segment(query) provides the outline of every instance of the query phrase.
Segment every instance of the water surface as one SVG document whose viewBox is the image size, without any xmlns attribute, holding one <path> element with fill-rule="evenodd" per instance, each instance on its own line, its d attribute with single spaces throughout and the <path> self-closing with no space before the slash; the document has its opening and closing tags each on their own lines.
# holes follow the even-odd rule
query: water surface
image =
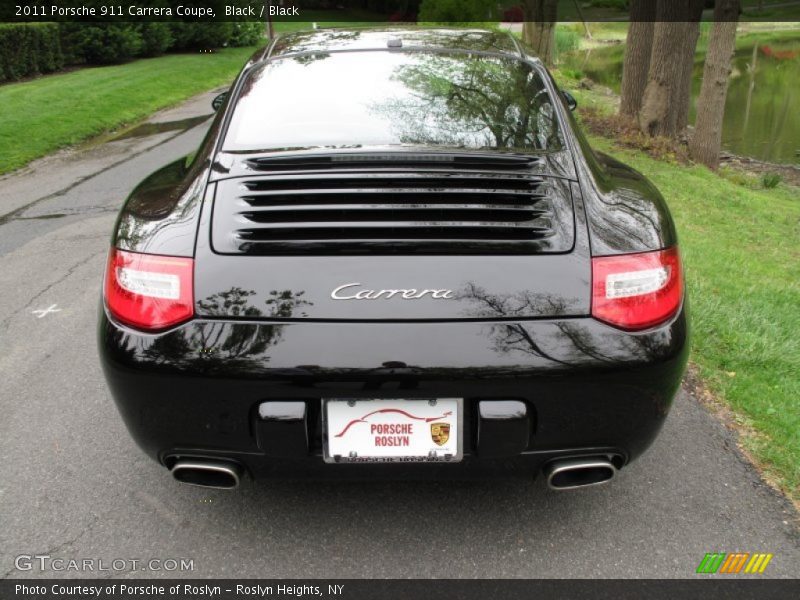
<svg viewBox="0 0 800 600">
<path fill-rule="evenodd" d="M 771 35 L 760 40 L 756 37 L 740 40 L 735 54 L 726 103 L 723 131 L 723 148 L 735 154 L 777 163 L 800 164 L 800 113 L 797 103 L 800 98 L 800 31 L 793 37 L 775 40 Z M 579 51 L 564 55 L 560 67 L 582 71 L 589 78 L 618 92 L 620 87 L 624 46 L 619 44 L 611 46 Z M 695 64 L 690 120 L 694 121 L 702 78 L 704 54 L 698 51 Z"/>
</svg>

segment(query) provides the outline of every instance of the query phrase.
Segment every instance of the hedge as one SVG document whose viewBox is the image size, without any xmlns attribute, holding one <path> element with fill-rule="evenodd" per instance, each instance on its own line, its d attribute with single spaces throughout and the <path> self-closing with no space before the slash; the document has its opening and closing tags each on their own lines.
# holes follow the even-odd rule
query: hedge
<svg viewBox="0 0 800 600">
<path fill-rule="evenodd" d="M 61 46 L 59 26 L 54 23 L 22 23 L 18 24 L 0 24 L 0 82 L 17 80 L 29 76 L 52 72 L 61 69 L 64 65 L 64 57 Z"/>
<path fill-rule="evenodd" d="M 71 23 L 36 23 L 0 24 L 0 82 L 17 80 L 24 77 L 52 72 L 60 69 L 65 65 L 119 64 L 140 57 L 158 56 L 168 51 L 193 51 L 211 49 L 227 46 L 250 46 L 262 42 L 264 27 L 262 23 L 241 21 L 237 22 L 158 22 L 134 23 L 123 22 Z M 235 3 L 242 0 L 228 0 Z"/>
<path fill-rule="evenodd" d="M 77 64 L 81 63 L 102 65 L 122 63 L 132 59 L 140 54 L 143 46 L 141 34 L 132 23 L 115 23 L 65 23 L 62 28 L 62 40 L 70 63 Z"/>
</svg>

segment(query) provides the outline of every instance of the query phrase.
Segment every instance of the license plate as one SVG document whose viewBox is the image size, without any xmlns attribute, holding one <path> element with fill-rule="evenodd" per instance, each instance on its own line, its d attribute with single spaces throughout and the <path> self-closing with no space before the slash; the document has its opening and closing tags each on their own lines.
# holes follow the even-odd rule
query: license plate
<svg viewBox="0 0 800 600">
<path fill-rule="evenodd" d="M 462 459 L 462 399 L 450 398 L 439 399 L 375 399 L 371 400 L 335 399 L 324 400 L 323 412 L 326 441 L 324 445 L 324 458 L 326 462 L 344 463 L 397 462 L 456 462 Z"/>
</svg>

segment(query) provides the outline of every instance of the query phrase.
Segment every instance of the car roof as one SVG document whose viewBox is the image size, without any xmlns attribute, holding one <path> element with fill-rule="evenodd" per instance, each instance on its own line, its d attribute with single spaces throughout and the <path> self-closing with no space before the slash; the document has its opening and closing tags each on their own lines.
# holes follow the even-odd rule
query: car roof
<svg viewBox="0 0 800 600">
<path fill-rule="evenodd" d="M 518 58 L 524 55 L 510 33 L 478 29 L 460 29 L 393 27 L 363 29 L 353 28 L 339 28 L 313 30 L 281 35 L 271 48 L 268 57 L 272 58 L 301 53 L 331 52 L 340 51 L 400 49 L 428 49 L 433 51 L 450 50 L 502 54 Z"/>
</svg>

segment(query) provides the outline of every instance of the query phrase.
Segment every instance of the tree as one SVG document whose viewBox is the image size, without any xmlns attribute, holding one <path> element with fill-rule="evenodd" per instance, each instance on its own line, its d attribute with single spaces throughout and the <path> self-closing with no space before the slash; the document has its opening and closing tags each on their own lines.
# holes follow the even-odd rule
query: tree
<svg viewBox="0 0 800 600">
<path fill-rule="evenodd" d="M 547 65 L 551 65 L 554 57 L 555 37 L 555 29 L 557 17 L 557 6 L 558 0 L 524 0 L 523 9 L 525 20 L 523 24 L 523 39 L 532 48 L 536 55 Z"/>
<path fill-rule="evenodd" d="M 263 0 L 263 7 L 265 15 L 264 34 L 269 40 L 273 40 L 275 36 L 274 33 L 274 26 L 271 14 L 272 4 L 272 0 Z"/>
<path fill-rule="evenodd" d="M 579 19 L 582 23 L 584 27 L 585 32 L 587 39 L 592 40 L 593 38 L 589 25 L 586 20 L 583 13 L 581 6 L 580 0 L 573 0 L 576 11 Z"/>
<path fill-rule="evenodd" d="M 647 82 L 653 37 L 656 4 L 650 0 L 631 0 L 630 9 L 630 23 L 626 43 L 624 58 L 621 91 L 620 115 L 635 118 L 641 106 L 641 102 Z"/>
<path fill-rule="evenodd" d="M 640 129 L 651 136 L 658 135 L 675 138 L 677 130 L 677 107 L 675 101 L 682 71 L 682 63 L 686 58 L 685 46 L 687 42 L 686 29 L 694 0 L 658 0 L 647 83 L 643 96 L 638 118 Z"/>
<path fill-rule="evenodd" d="M 683 37 L 679 42 L 677 59 L 680 63 L 680 71 L 678 83 L 674 90 L 673 100 L 676 112 L 676 132 L 681 133 L 687 127 L 691 98 L 691 90 L 694 68 L 694 59 L 700 32 L 700 21 L 705 2 L 701 0 L 691 0 L 688 8 L 689 12 L 689 20 L 683 24 Z"/>
<path fill-rule="evenodd" d="M 704 67 L 703 80 L 699 97 L 695 131 L 689 145 L 690 157 L 716 170 L 719 165 L 719 155 L 721 146 L 723 117 L 731 66 L 731 61 L 735 47 L 735 39 L 740 0 L 716 0 L 713 25 L 710 35 L 709 44 Z"/>
<path fill-rule="evenodd" d="M 694 68 L 694 58 L 700 31 L 699 21 L 683 23 L 684 35 L 679 51 L 683 54 L 680 58 L 680 71 L 677 85 L 674 89 L 674 99 L 676 114 L 676 132 L 680 133 L 687 127 L 691 98 L 691 90 Z"/>
<path fill-rule="evenodd" d="M 442 53 L 416 57 L 414 61 L 397 69 L 392 77 L 414 93 L 376 105 L 372 110 L 389 118 L 402 143 L 414 145 L 442 144 L 454 147 L 537 148 L 545 149 L 559 146 L 561 142 L 554 109 L 548 96 L 539 93 L 542 89 L 542 81 L 521 63 L 506 63 L 489 58 L 471 60 L 463 64 Z"/>
</svg>

